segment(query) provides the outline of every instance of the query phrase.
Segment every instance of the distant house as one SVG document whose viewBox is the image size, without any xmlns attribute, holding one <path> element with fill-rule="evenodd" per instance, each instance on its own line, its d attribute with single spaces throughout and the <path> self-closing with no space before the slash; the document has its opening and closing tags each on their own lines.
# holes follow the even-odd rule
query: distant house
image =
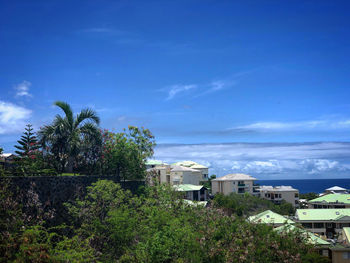
<svg viewBox="0 0 350 263">
<path fill-rule="evenodd" d="M 172 166 L 180 166 L 189 168 L 194 169 L 200 171 L 202 175 L 200 179 L 200 181 L 206 181 L 208 180 L 209 168 L 205 166 L 200 164 L 193 161 L 182 161 L 174 163 L 173 162 Z"/>
<path fill-rule="evenodd" d="M 277 232 L 282 234 L 284 233 L 288 233 L 292 231 L 293 231 L 304 237 L 308 243 L 314 245 L 318 250 L 320 254 L 324 256 L 329 257 L 329 249 L 332 245 L 331 243 L 312 233 L 311 232 L 304 229 L 291 224 L 285 224 L 287 225 L 280 226 L 274 229 Z"/>
<path fill-rule="evenodd" d="M 171 165 L 164 163 L 161 161 L 156 161 L 152 160 L 146 162 L 146 166 L 149 177 L 150 184 L 152 180 L 156 180 L 160 183 L 167 183 L 172 185 L 187 184 L 200 185 L 200 182 L 203 181 L 203 172 L 199 169 L 194 169 L 189 167 L 177 165 Z"/>
<path fill-rule="evenodd" d="M 171 184 L 188 184 L 199 185 L 202 179 L 202 174 L 199 170 L 181 166 L 171 166 L 170 175 Z"/>
<path fill-rule="evenodd" d="M 181 184 L 179 185 L 174 185 L 175 190 L 184 193 L 184 197 L 186 200 L 197 201 L 207 201 L 208 199 L 208 190 L 206 187 L 197 185 L 187 184 Z"/>
<path fill-rule="evenodd" d="M 11 153 L 2 153 L 4 154 L 0 154 L 0 166 L 1 166 L 6 169 L 6 168 L 11 167 L 14 161 L 15 155 Z"/>
<path fill-rule="evenodd" d="M 292 204 L 295 207 L 299 205 L 299 191 L 290 186 L 274 186 L 276 187 L 270 186 L 260 186 L 258 189 L 261 198 L 269 200 L 275 203 L 276 204 L 280 204 L 283 200 L 287 202 Z"/>
<path fill-rule="evenodd" d="M 337 209 L 346 208 L 350 208 L 350 194 L 328 194 L 308 201 L 308 208 L 317 209 L 332 209 L 336 208 Z"/>
<path fill-rule="evenodd" d="M 274 212 L 270 210 L 267 210 L 265 211 L 253 216 L 250 216 L 248 219 L 249 222 L 254 223 L 261 223 L 271 225 L 275 227 L 281 226 L 285 224 L 294 224 L 295 222 L 291 220 L 286 217 Z"/>
<path fill-rule="evenodd" d="M 344 194 L 348 194 L 348 190 L 344 188 L 338 186 L 334 186 L 325 190 L 325 194 L 339 193 Z"/>
<path fill-rule="evenodd" d="M 254 181 L 258 179 L 251 176 L 245 174 L 241 174 L 237 173 L 238 174 L 230 174 L 214 179 L 211 181 L 212 187 L 212 193 L 214 194 L 221 193 L 225 195 L 229 195 L 231 193 L 237 193 L 241 194 L 245 193 L 249 193 L 253 194 L 254 189 L 253 191 Z"/>
<path fill-rule="evenodd" d="M 343 227 L 350 227 L 350 208 L 343 209 L 297 209 L 295 217 L 296 217 L 297 222 L 301 223 L 303 227 L 312 232 L 321 235 L 325 235 L 329 238 L 333 238 L 342 231 Z"/>
</svg>

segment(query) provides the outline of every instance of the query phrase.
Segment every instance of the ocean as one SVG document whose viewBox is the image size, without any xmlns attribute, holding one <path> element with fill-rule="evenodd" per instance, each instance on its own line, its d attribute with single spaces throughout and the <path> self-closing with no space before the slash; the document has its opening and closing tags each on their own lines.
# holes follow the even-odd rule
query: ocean
<svg viewBox="0 0 350 263">
<path fill-rule="evenodd" d="M 289 185 L 296 189 L 298 189 L 300 193 L 304 193 L 313 192 L 320 193 L 324 192 L 324 190 L 333 186 L 337 186 L 342 187 L 348 189 L 350 189 L 350 178 L 348 179 L 307 179 L 285 180 L 258 180 L 254 182 L 258 184 L 263 185 L 279 186 L 282 185 L 289 186 Z"/>
</svg>

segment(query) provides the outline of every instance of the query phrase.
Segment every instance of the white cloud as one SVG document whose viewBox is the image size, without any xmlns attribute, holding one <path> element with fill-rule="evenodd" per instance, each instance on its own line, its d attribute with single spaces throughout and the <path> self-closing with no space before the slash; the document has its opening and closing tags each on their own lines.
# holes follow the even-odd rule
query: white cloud
<svg viewBox="0 0 350 263">
<path fill-rule="evenodd" d="M 336 142 L 332 143 L 247 143 L 211 144 L 176 145 L 160 145 L 155 148 L 155 157 L 162 160 L 170 163 L 182 160 L 192 160 L 206 165 L 211 168 L 210 173 L 221 175 L 232 172 L 242 172 L 254 175 L 261 179 L 261 177 L 272 177 L 272 179 L 278 176 L 291 178 L 296 177 L 325 176 L 341 177 L 346 176 L 350 173 L 350 143 L 341 143 Z"/>
<path fill-rule="evenodd" d="M 339 121 L 335 120 L 309 120 L 311 121 L 293 122 L 258 122 L 246 125 L 241 126 L 237 126 L 229 129 L 230 130 L 237 130 L 244 131 L 242 130 L 262 132 L 281 131 L 309 130 L 318 130 L 341 129 L 350 128 L 350 120 L 343 120 Z"/>
<path fill-rule="evenodd" d="M 0 101 L 0 134 L 9 134 L 18 132 L 22 130 L 26 123 L 26 122 L 31 115 L 32 111 L 23 107 L 18 106 L 14 104 L 8 102 Z"/>
<path fill-rule="evenodd" d="M 192 85 L 172 85 L 168 90 L 168 98 L 167 96 L 166 100 L 170 100 L 174 98 L 177 94 L 193 89 L 194 89 L 198 86 L 196 85 L 190 84 Z"/>
<path fill-rule="evenodd" d="M 29 89 L 32 84 L 31 83 L 31 82 L 24 80 L 24 81 L 14 87 L 16 91 L 16 97 L 32 97 L 32 94 L 29 93 Z"/>
</svg>

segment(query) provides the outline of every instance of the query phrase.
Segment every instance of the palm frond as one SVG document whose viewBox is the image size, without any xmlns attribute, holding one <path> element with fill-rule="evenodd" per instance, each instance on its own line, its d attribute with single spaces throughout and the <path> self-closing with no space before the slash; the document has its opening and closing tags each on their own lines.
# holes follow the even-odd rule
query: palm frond
<svg viewBox="0 0 350 263">
<path fill-rule="evenodd" d="M 64 112 L 68 121 L 72 126 L 73 124 L 73 120 L 74 122 L 73 116 L 73 112 L 69 104 L 65 102 L 61 101 L 57 101 L 53 104 L 61 108 Z"/>
<path fill-rule="evenodd" d="M 99 125 L 100 121 L 100 119 L 95 111 L 89 108 L 84 108 L 86 109 L 82 109 L 80 113 L 77 115 L 75 123 L 75 128 L 77 128 L 83 121 L 88 120 L 93 122 L 98 125 Z"/>
</svg>

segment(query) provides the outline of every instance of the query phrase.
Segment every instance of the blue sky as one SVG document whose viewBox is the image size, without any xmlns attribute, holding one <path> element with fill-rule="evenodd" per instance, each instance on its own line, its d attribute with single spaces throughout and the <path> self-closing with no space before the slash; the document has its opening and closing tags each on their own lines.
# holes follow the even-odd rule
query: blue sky
<svg viewBox="0 0 350 263">
<path fill-rule="evenodd" d="M 149 128 L 155 135 L 160 145 L 179 144 L 203 145 L 196 151 L 205 152 L 203 144 L 220 145 L 224 143 L 259 143 L 274 152 L 276 148 L 269 148 L 270 143 L 288 144 L 335 142 L 341 144 L 350 140 L 350 103 L 349 99 L 350 53 L 350 21 L 348 14 L 350 3 L 345 1 L 117 1 L 1 1 L 0 9 L 0 144 L 7 151 L 11 151 L 25 124 L 30 122 L 37 128 L 50 121 L 59 111 L 51 106 L 55 100 L 67 101 L 77 111 L 86 106 L 94 108 L 102 118 L 101 126 L 117 131 L 130 124 Z M 332 156 L 311 157 L 312 160 L 326 160 L 331 163 L 336 161 L 341 167 L 333 172 L 346 177 L 347 166 L 350 161 L 341 154 L 341 161 Z M 216 152 L 210 152 L 204 161 L 212 163 L 214 169 L 222 169 L 214 158 Z M 254 157 L 257 164 L 276 160 L 259 155 Z M 228 159 L 227 171 L 235 167 L 236 158 Z M 156 153 L 157 158 L 182 158 L 180 152 L 178 157 L 165 157 L 159 149 Z M 312 172 L 312 168 L 301 174 Z"/>
</svg>

